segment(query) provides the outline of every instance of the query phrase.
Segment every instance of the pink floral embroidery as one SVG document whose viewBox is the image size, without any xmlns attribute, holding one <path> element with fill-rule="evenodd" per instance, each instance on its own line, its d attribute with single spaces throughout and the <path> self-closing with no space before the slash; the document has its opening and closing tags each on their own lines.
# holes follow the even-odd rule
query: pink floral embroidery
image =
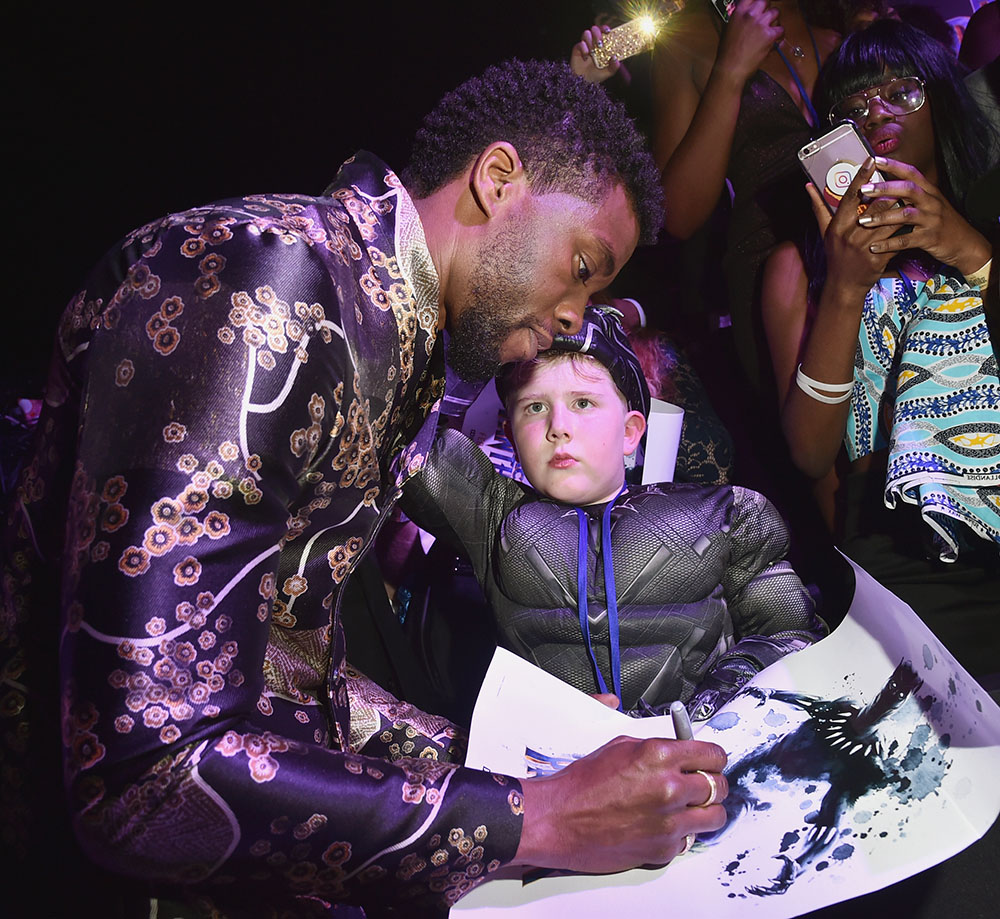
<svg viewBox="0 0 1000 919">
<path fill-rule="evenodd" d="M 166 554 L 177 542 L 177 534 L 172 527 L 165 525 L 148 528 L 144 537 L 143 545 L 150 554 L 158 556 Z"/>
<path fill-rule="evenodd" d="M 180 443 L 186 438 L 187 431 L 185 426 L 177 422 L 172 422 L 163 428 L 163 438 L 166 443 Z"/>
<path fill-rule="evenodd" d="M 232 757 L 244 752 L 248 758 L 250 774 L 254 781 L 262 783 L 273 779 L 279 769 L 278 761 L 270 754 L 286 752 L 289 748 L 288 741 L 271 733 L 241 735 L 229 730 L 214 748 L 225 757 Z"/>
<path fill-rule="evenodd" d="M 115 379 L 116 387 L 127 387 L 134 376 L 135 370 L 132 360 L 124 359 L 116 366 Z"/>
<path fill-rule="evenodd" d="M 130 577 L 136 577 L 145 573 L 149 568 L 149 553 L 144 549 L 134 546 L 130 546 L 123 553 L 118 564 L 119 569 L 126 575 Z"/>
<path fill-rule="evenodd" d="M 323 854 L 322 859 L 324 863 L 332 867 L 343 865 L 351 859 L 352 849 L 350 842 L 340 841 L 330 845 Z"/>
<path fill-rule="evenodd" d="M 129 516 L 129 512 L 120 504 L 115 503 L 110 505 L 104 509 L 101 520 L 101 528 L 104 532 L 111 533 L 116 531 L 127 523 Z"/>
<path fill-rule="evenodd" d="M 160 523 L 172 525 L 177 523 L 181 519 L 182 513 L 182 506 L 176 499 L 164 498 L 152 505 L 151 514 L 154 523 Z"/>
</svg>

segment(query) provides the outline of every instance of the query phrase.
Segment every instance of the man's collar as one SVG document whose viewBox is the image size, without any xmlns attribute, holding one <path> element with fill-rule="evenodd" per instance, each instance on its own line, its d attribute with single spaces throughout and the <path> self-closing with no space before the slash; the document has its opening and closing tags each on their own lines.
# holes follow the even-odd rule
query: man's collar
<svg viewBox="0 0 1000 919">
<path fill-rule="evenodd" d="M 394 246 L 399 268 L 414 292 L 418 310 L 431 309 L 439 311 L 440 283 L 439 276 L 430 254 L 420 217 L 411 198 L 394 172 L 381 159 L 366 151 L 359 151 L 342 165 L 335 180 L 323 193 L 329 195 L 335 188 L 350 186 L 373 200 L 393 196 L 397 199 Z"/>
<path fill-rule="evenodd" d="M 439 309 L 440 285 L 438 273 L 430 254 L 422 224 L 415 205 L 406 190 L 400 184 L 395 232 L 397 260 L 401 271 L 414 292 L 418 311 Z"/>
</svg>

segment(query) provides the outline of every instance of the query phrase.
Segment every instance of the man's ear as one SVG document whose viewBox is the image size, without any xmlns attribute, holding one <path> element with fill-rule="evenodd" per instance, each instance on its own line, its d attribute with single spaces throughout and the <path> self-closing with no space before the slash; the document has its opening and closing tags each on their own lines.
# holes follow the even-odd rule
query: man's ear
<svg viewBox="0 0 1000 919">
<path fill-rule="evenodd" d="M 527 183 L 523 167 L 517 152 L 513 145 L 506 141 L 497 141 L 486 148 L 477 158 L 472 166 L 470 176 L 470 191 L 477 206 L 487 218 L 492 217 L 500 209 L 521 197 L 527 190 Z"/>
<path fill-rule="evenodd" d="M 625 417 L 624 434 L 624 455 L 629 455 L 636 450 L 646 429 L 646 419 L 642 413 L 634 410 L 629 412 Z"/>
</svg>

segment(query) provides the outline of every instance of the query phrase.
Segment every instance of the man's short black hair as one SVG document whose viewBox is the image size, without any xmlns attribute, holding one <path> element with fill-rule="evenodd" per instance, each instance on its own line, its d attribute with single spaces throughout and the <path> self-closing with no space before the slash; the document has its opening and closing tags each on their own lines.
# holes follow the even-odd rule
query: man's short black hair
<svg viewBox="0 0 1000 919">
<path fill-rule="evenodd" d="M 654 243 L 663 222 L 663 203 L 658 171 L 643 138 L 621 103 L 611 98 L 604 89 L 573 74 L 568 65 L 554 62 L 511 60 L 487 69 L 482 75 L 470 79 L 442 98 L 415 136 L 410 162 L 402 177 L 405 186 L 416 198 L 426 197 L 460 174 L 491 142 L 508 141 L 519 153 L 530 188 L 536 193 L 567 192 L 593 204 L 601 204 L 613 185 L 621 183 L 638 222 L 641 242 Z"/>
</svg>

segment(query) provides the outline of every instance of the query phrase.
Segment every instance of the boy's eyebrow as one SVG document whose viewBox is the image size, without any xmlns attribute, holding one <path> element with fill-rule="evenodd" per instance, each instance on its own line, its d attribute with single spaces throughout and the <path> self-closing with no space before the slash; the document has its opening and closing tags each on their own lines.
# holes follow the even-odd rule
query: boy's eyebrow
<svg viewBox="0 0 1000 919">
<path fill-rule="evenodd" d="M 552 398 L 551 394 L 546 391 L 533 392 L 525 390 L 514 399 L 514 405 L 529 401 L 543 401 Z M 594 388 L 572 390 L 565 394 L 572 397 L 578 397 L 582 396 L 593 397 L 600 395 L 599 388 L 595 386 Z"/>
<path fill-rule="evenodd" d="M 548 394 L 543 392 L 534 393 L 523 389 L 522 392 L 515 397 L 514 404 L 519 404 L 526 401 L 536 401 L 542 399 L 548 398 Z"/>
</svg>

